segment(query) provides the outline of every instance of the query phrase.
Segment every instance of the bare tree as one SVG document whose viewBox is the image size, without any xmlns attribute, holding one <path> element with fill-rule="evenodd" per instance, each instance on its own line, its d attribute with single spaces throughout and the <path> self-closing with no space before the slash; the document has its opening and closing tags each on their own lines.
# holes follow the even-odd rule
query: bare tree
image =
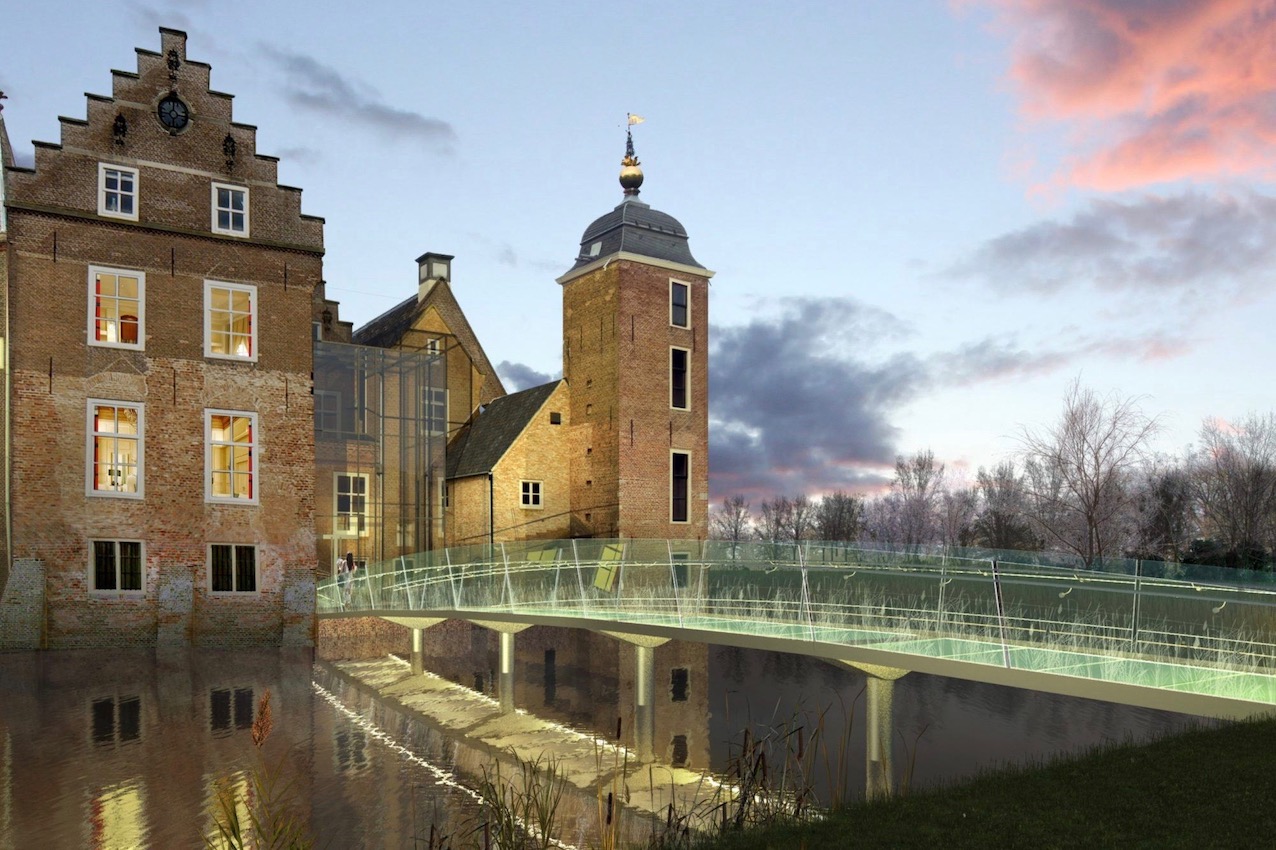
<svg viewBox="0 0 1276 850">
<path fill-rule="evenodd" d="M 1137 521 L 1134 553 L 1137 557 L 1170 561 L 1181 561 L 1199 530 L 1195 505 L 1192 479 L 1187 469 L 1172 461 L 1160 459 L 1145 472 L 1136 494 Z"/>
<path fill-rule="evenodd" d="M 861 497 L 850 495 L 843 491 L 837 491 L 824 496 L 817 507 L 814 521 L 817 539 L 824 541 L 852 542 L 859 539 L 862 525 L 863 501 Z"/>
<path fill-rule="evenodd" d="M 939 537 L 938 508 L 944 477 L 944 464 L 936 464 L 933 452 L 928 449 L 915 453 L 911 458 L 897 457 L 892 491 L 900 498 L 890 503 L 889 507 L 898 509 L 898 522 L 901 545 L 912 546 L 934 542 Z"/>
<path fill-rule="evenodd" d="M 1031 510 L 1030 515 L 1040 533 L 1055 546 L 1078 554 L 1087 565 L 1120 552 L 1126 533 L 1124 525 L 1135 499 L 1131 481 L 1143 463 L 1149 439 L 1158 431 L 1158 422 L 1145 416 L 1135 398 L 1100 397 L 1092 390 L 1081 386 L 1078 378 L 1069 386 L 1064 398 L 1064 408 L 1057 425 L 1041 430 L 1024 429 L 1022 440 Z"/>
<path fill-rule="evenodd" d="M 715 511 L 711 521 L 710 533 L 714 538 L 729 541 L 737 544 L 749 538 L 752 530 L 750 503 L 741 495 L 737 494 L 724 499 L 719 510 Z"/>
<path fill-rule="evenodd" d="M 1026 514 L 1027 498 L 1023 476 L 1017 472 L 1014 460 L 1003 460 L 990 471 L 982 467 L 978 470 L 976 486 L 980 494 L 982 506 L 973 526 L 975 543 L 989 548 L 1013 550 L 1032 550 L 1038 548 L 1038 542 L 1032 531 Z"/>
<path fill-rule="evenodd" d="M 789 500 L 790 508 L 788 518 L 787 538 L 797 542 L 807 539 L 813 529 L 816 515 L 816 508 L 806 495 L 801 494 Z"/>
<path fill-rule="evenodd" d="M 1205 530 L 1228 550 L 1230 562 L 1240 561 L 1247 566 L 1261 566 L 1263 548 L 1273 535 L 1273 525 L 1276 521 L 1276 413 L 1264 416 L 1252 415 L 1232 426 L 1213 420 L 1205 422 L 1201 434 L 1201 448 L 1195 460 L 1195 479 Z"/>
<path fill-rule="evenodd" d="M 975 536 L 974 525 L 978 510 L 978 492 L 971 488 L 960 488 L 952 491 L 944 491 L 940 497 L 939 512 L 939 521 L 943 545 L 950 548 L 970 546 Z"/>
<path fill-rule="evenodd" d="M 779 496 L 772 499 L 762 501 L 759 506 L 759 514 L 754 524 L 755 535 L 762 541 L 772 543 L 784 542 L 788 537 L 791 524 L 790 516 L 792 512 L 792 505 L 788 498 L 783 496 Z"/>
</svg>

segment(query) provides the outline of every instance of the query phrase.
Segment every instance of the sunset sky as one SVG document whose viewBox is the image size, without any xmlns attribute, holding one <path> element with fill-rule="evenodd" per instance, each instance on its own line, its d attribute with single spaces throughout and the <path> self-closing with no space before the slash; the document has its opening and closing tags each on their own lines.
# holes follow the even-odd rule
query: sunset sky
<svg viewBox="0 0 1276 850">
<path fill-rule="evenodd" d="M 1051 422 L 1073 377 L 1101 392 L 1135 397 L 1165 424 L 1156 448 L 1180 453 L 1208 418 L 1276 410 L 1276 3 L 1256 0 L 864 0 L 860 2 L 456 3 L 326 3 L 218 2 L 93 3 L 49 0 L 4 12 L 0 72 L 5 119 L 19 162 L 30 164 L 32 140 L 59 141 L 58 115 L 84 117 L 84 92 L 110 94 L 110 69 L 135 70 L 134 47 L 158 50 L 160 24 L 189 32 L 188 57 L 212 64 L 213 88 L 234 94 L 235 120 L 259 126 L 258 151 L 281 157 L 281 183 L 303 187 L 303 211 L 327 218 L 325 276 L 345 318 L 363 324 L 415 291 L 415 257 L 427 250 L 454 254 L 453 289 L 510 391 L 560 373 L 561 294 L 553 280 L 572 265 L 585 226 L 621 201 L 617 176 L 627 111 L 646 116 L 634 139 L 646 176 L 641 198 L 685 224 L 696 259 L 717 272 L 711 291 L 711 469 L 713 496 L 873 489 L 888 480 L 895 456 L 930 447 L 958 479 L 1015 451 L 1019 430 Z"/>
</svg>

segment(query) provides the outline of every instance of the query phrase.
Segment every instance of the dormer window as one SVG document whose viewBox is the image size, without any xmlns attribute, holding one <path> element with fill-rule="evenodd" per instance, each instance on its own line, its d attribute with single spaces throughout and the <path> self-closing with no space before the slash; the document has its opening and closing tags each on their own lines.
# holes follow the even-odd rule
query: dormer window
<svg viewBox="0 0 1276 850">
<path fill-rule="evenodd" d="M 137 202 L 138 170 L 131 168 L 99 163 L 98 210 L 99 215 L 136 221 L 138 219 Z"/>
<path fill-rule="evenodd" d="M 599 256 L 602 245 L 602 241 L 595 241 L 589 246 L 588 256 L 593 257 Z"/>
</svg>

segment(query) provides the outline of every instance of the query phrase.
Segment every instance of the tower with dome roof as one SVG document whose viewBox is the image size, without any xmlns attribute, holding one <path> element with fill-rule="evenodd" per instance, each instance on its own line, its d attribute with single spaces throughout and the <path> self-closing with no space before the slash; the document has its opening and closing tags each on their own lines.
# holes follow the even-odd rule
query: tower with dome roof
<svg viewBox="0 0 1276 850">
<path fill-rule="evenodd" d="M 574 265 L 558 279 L 563 295 L 563 375 L 570 389 L 570 479 L 573 533 L 599 537 L 698 539 L 707 535 L 708 487 L 708 290 L 712 274 L 691 255 L 686 228 L 674 217 L 651 207 L 639 198 L 644 176 L 629 132 L 620 175 L 622 202 L 586 227 Z"/>
</svg>

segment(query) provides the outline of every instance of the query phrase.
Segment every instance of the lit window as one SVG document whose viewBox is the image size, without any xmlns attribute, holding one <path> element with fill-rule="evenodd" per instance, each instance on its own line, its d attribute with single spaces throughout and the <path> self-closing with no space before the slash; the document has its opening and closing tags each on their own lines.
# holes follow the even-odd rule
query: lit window
<svg viewBox="0 0 1276 850">
<path fill-rule="evenodd" d="M 214 593 L 255 593 L 257 588 L 256 547 L 251 545 L 212 544 L 209 548 L 209 566 L 210 590 Z"/>
<path fill-rule="evenodd" d="M 671 369 L 670 376 L 671 398 L 671 408 L 685 410 L 689 408 L 688 395 L 688 371 L 689 351 L 681 348 L 671 348 Z"/>
<path fill-rule="evenodd" d="M 98 592 L 143 592 L 142 545 L 137 541 L 97 540 L 91 542 L 90 590 Z"/>
<path fill-rule="evenodd" d="M 427 387 L 422 390 L 422 405 L 421 418 L 426 434 L 447 434 L 447 390 L 443 388 Z"/>
<path fill-rule="evenodd" d="M 145 275 L 141 272 L 90 266 L 88 270 L 89 314 L 89 344 L 126 348 L 142 349 Z"/>
<path fill-rule="evenodd" d="M 256 309 L 256 287 L 248 285 L 206 281 L 205 286 L 205 356 L 255 361 L 257 356 L 255 315 Z"/>
<path fill-rule="evenodd" d="M 320 431 L 327 432 L 340 432 L 341 396 L 339 392 L 323 390 L 315 390 L 314 396 L 315 412 L 315 428 Z"/>
<path fill-rule="evenodd" d="M 671 521 L 677 523 L 689 522 L 689 477 L 690 457 L 689 453 L 676 451 L 671 453 Z"/>
<path fill-rule="evenodd" d="M 366 535 L 367 503 L 369 480 L 367 474 L 358 474 L 336 473 L 334 485 L 334 512 L 337 531 L 356 532 L 361 535 Z"/>
<path fill-rule="evenodd" d="M 207 411 L 207 481 L 206 500 L 257 503 L 257 486 L 254 451 L 256 444 L 256 414 L 226 411 Z"/>
<path fill-rule="evenodd" d="M 671 325 L 684 328 L 689 327 L 689 285 L 672 281 L 670 281 L 670 321 Z"/>
<path fill-rule="evenodd" d="M 143 461 L 143 410 L 141 405 L 110 401 L 89 400 L 88 404 L 87 493 L 91 495 L 116 496 L 139 498 L 143 495 L 142 481 Z"/>
<path fill-rule="evenodd" d="M 138 219 L 137 202 L 138 170 L 130 168 L 99 163 L 98 215 L 134 220 Z"/>
<path fill-rule="evenodd" d="M 241 236 L 249 236 L 249 191 L 246 187 L 212 183 L 212 232 Z"/>
<path fill-rule="evenodd" d="M 521 505 L 525 508 L 542 508 L 542 503 L 541 482 L 537 481 L 521 481 Z"/>
</svg>

